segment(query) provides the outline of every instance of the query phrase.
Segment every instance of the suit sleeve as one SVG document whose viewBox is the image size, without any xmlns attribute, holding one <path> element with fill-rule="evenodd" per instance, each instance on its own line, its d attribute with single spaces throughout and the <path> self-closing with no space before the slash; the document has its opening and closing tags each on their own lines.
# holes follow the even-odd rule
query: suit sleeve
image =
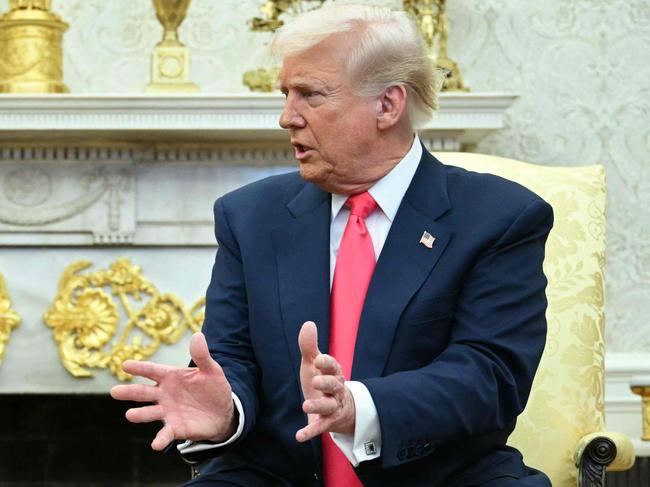
<svg viewBox="0 0 650 487">
<path fill-rule="evenodd" d="M 525 207 L 491 247 L 480 256 L 463 281 L 456 306 L 449 345 L 433 362 L 420 369 L 400 372 L 385 377 L 363 380 L 377 407 L 381 427 L 382 443 L 381 465 L 386 468 L 409 462 L 430 454 L 445 443 L 465 440 L 498 430 L 507 430 L 525 407 L 535 373 L 544 348 L 546 333 L 546 279 L 542 271 L 545 243 L 553 222 L 552 207 L 540 199 L 535 199 Z"/>
<path fill-rule="evenodd" d="M 244 439 L 254 426 L 259 412 L 258 388 L 259 378 L 259 369 L 255 360 L 250 339 L 246 285 L 239 246 L 229 224 L 226 210 L 222 199 L 218 199 L 214 204 L 215 234 L 219 246 L 216 256 L 210 283 L 206 295 L 206 311 L 202 330 L 206 337 L 211 355 L 222 367 L 234 393 L 241 403 L 245 419 L 242 432 L 236 441 L 225 446 L 204 452 L 204 455 L 217 456 Z M 202 460 L 199 456 L 190 459 Z"/>
</svg>

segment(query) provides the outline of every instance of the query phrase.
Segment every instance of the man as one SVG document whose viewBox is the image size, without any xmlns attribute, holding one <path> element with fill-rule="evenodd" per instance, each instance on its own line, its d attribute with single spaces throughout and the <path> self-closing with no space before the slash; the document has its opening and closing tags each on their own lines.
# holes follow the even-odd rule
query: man
<svg viewBox="0 0 650 487">
<path fill-rule="evenodd" d="M 289 131 L 301 172 L 262 180 L 220 198 L 214 205 L 218 251 L 208 292 L 203 333 L 192 337 L 190 349 L 195 368 L 177 368 L 128 360 L 123 370 L 153 379 L 157 385 L 116 386 L 111 393 L 117 398 L 155 403 L 126 412 L 131 422 L 164 421 L 151 447 L 159 451 L 174 440 L 187 440 L 178 447 L 187 458 L 215 458 L 195 483 L 206 485 L 277 486 L 396 486 L 551 485 L 546 476 L 524 466 L 520 453 L 504 445 L 525 405 L 545 341 L 545 280 L 542 270 L 545 240 L 552 225 L 552 208 L 530 191 L 506 180 L 442 165 L 422 147 L 413 130 L 436 108 L 435 73 L 425 53 L 416 27 L 404 14 L 380 8 L 347 5 L 309 12 L 279 32 L 272 48 L 284 58 L 279 82 L 287 100 L 279 124 Z"/>
</svg>

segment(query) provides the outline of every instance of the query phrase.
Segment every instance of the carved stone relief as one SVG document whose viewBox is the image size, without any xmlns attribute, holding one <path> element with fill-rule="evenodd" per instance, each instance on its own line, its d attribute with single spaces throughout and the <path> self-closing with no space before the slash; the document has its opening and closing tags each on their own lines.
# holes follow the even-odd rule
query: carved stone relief
<svg viewBox="0 0 650 487">
<path fill-rule="evenodd" d="M 52 189 L 51 175 L 39 169 L 18 168 L 8 172 L 4 180 L 4 190 L 6 198 L 13 203 L 19 206 L 26 207 L 33 207 L 41 204 L 48 200 L 51 195 Z"/>
<path fill-rule="evenodd" d="M 11 232 L 30 233 L 42 235 L 44 244 L 48 243 L 48 235 L 66 232 L 71 233 L 87 234 L 88 243 L 96 242 L 109 243 L 125 243 L 132 240 L 135 225 L 134 214 L 133 164 L 114 162 L 107 163 L 72 160 L 55 165 L 48 161 L 26 160 L 17 162 L 5 161 L 0 166 L 0 179 L 3 183 L 0 193 L 0 242 L 11 239 Z"/>
</svg>

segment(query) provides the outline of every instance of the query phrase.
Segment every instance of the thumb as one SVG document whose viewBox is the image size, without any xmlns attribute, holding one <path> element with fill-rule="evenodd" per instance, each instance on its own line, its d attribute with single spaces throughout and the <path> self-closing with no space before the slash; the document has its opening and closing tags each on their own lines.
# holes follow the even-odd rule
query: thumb
<svg viewBox="0 0 650 487">
<path fill-rule="evenodd" d="M 213 370 L 217 364 L 212 358 L 210 354 L 205 336 L 202 332 L 197 332 L 190 338 L 190 353 L 192 360 L 198 368 L 207 372 Z"/>
<path fill-rule="evenodd" d="M 311 321 L 307 321 L 302 326 L 298 338 L 299 346 L 303 359 L 305 359 L 313 361 L 320 353 L 318 346 L 318 337 L 316 324 Z"/>
</svg>

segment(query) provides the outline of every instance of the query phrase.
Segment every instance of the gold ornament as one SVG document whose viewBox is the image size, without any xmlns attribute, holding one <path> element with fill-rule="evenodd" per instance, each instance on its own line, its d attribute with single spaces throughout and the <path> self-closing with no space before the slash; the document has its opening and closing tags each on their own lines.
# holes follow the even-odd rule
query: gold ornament
<svg viewBox="0 0 650 487">
<path fill-rule="evenodd" d="M 632 392 L 642 397 L 642 411 L 643 431 L 641 439 L 645 441 L 650 441 L 650 381 L 647 382 L 649 383 L 645 384 L 632 385 L 631 388 Z"/>
<path fill-rule="evenodd" d="M 53 331 L 53 337 L 58 345 L 61 360 L 65 368 L 75 377 L 90 377 L 94 375 L 86 368 L 107 368 L 119 379 L 125 381 L 133 378 L 121 370 L 122 361 L 129 359 L 144 360 L 152 356 L 162 344 L 173 345 L 189 330 L 193 332 L 199 330 L 203 321 L 204 297 L 188 310 L 179 298 L 169 293 L 160 294 L 154 284 L 142 276 L 140 267 L 132 264 L 127 258 L 120 258 L 107 269 L 83 275 L 79 273 L 90 267 L 91 263 L 87 261 L 76 261 L 67 267 L 61 279 L 58 292 L 52 307 L 44 314 L 44 321 Z M 124 325 L 120 327 L 121 316 L 126 318 Z"/>
<path fill-rule="evenodd" d="M 458 64 L 448 57 L 448 22 L 446 12 L 446 0 L 403 0 L 403 7 L 405 11 L 410 12 L 415 16 L 416 22 L 421 31 L 433 62 L 446 73 L 442 89 L 444 91 L 470 91 L 464 85 Z"/>
<path fill-rule="evenodd" d="M 11 303 L 10 298 L 7 292 L 4 277 L 0 273 L 0 364 L 2 363 L 6 346 L 12 331 L 15 328 L 20 324 L 21 320 L 20 316 L 15 311 L 11 309 Z"/>
<path fill-rule="evenodd" d="M 248 86 L 251 91 L 268 93 L 273 91 L 277 88 L 276 86 L 280 70 L 277 68 L 260 68 L 256 70 L 249 71 L 244 74 L 243 81 L 246 86 Z"/>
<path fill-rule="evenodd" d="M 63 82 L 62 59 L 62 36 L 69 26 L 61 18 L 50 11 L 52 0 L 9 0 L 10 11 L 0 16 L 0 93 L 61 93 L 70 91 Z"/>
<path fill-rule="evenodd" d="M 303 11 L 321 7 L 325 0 L 266 0 L 259 9 L 264 16 L 251 18 L 248 23 L 250 29 L 254 32 L 274 32 L 279 28 L 284 25 L 284 21 L 279 17 L 287 15 L 296 15 Z M 259 69 L 246 72 L 243 77 L 243 82 L 251 91 L 262 92 L 271 92 L 275 90 L 279 75 L 279 68 L 259 68 Z M 306 7 L 306 4 L 311 4 L 316 2 L 316 6 Z"/>
<path fill-rule="evenodd" d="M 199 87 L 190 81 L 190 53 L 188 48 L 180 42 L 178 35 L 178 28 L 185 18 L 191 0 L 153 0 L 157 18 L 164 28 L 163 40 L 157 44 L 153 51 L 151 73 L 152 81 L 146 86 L 145 91 L 150 92 L 194 92 L 199 91 Z"/>
</svg>

